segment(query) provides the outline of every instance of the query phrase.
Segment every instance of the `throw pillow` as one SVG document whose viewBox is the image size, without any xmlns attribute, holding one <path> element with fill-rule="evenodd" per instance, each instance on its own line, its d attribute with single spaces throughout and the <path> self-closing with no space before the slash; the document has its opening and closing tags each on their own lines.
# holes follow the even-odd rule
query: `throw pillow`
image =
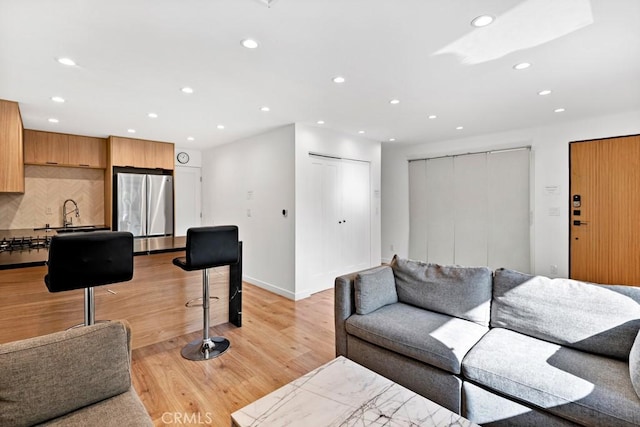
<svg viewBox="0 0 640 427">
<path fill-rule="evenodd" d="M 356 313 L 363 315 L 374 311 L 383 306 L 395 303 L 398 301 L 393 273 L 389 266 L 382 266 L 376 268 L 364 271 L 357 274 L 355 280 L 355 297 Z"/>
<path fill-rule="evenodd" d="M 637 335 L 629 355 L 629 365 L 631 381 L 636 394 L 640 397 L 640 330 Z"/>
</svg>

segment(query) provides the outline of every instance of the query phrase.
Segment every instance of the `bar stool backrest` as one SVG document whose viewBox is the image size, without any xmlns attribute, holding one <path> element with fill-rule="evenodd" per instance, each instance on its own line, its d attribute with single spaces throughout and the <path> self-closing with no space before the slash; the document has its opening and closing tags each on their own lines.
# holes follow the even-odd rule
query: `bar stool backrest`
<svg viewBox="0 0 640 427">
<path fill-rule="evenodd" d="M 239 250 L 238 227 L 234 225 L 227 225 L 223 226 L 196 227 L 187 229 L 186 250 L 186 264 L 184 268 L 190 270 L 198 270 L 220 266 L 235 264 L 239 261 Z"/>
<path fill-rule="evenodd" d="M 86 288 L 131 280 L 133 276 L 133 234 L 126 232 L 95 231 L 97 232 L 82 232 L 53 236 L 49 247 L 48 268 L 48 273 L 45 277 L 45 283 L 50 292 L 58 292 Z"/>
</svg>

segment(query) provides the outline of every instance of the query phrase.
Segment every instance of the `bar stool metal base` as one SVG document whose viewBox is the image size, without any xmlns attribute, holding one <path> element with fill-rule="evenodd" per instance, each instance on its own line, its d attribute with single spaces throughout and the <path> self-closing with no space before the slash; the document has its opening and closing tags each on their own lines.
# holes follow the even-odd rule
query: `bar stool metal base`
<svg viewBox="0 0 640 427">
<path fill-rule="evenodd" d="M 181 352 L 182 357 L 189 360 L 196 361 L 208 360 L 219 356 L 228 350 L 230 346 L 229 340 L 223 337 L 214 337 L 203 340 L 203 339 L 195 340 L 186 345 Z"/>
</svg>

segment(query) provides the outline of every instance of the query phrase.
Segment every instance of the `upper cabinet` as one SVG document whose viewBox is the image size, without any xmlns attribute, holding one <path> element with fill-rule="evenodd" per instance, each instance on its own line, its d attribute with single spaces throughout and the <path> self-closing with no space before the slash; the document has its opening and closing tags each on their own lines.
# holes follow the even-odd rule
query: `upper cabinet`
<svg viewBox="0 0 640 427">
<path fill-rule="evenodd" d="M 24 193 L 25 188 L 24 173 L 23 148 L 23 127 L 18 105 L 17 103 L 9 101 L 0 100 L 0 192 L 15 193 Z"/>
<path fill-rule="evenodd" d="M 69 135 L 69 163 L 75 165 L 87 167 L 106 168 L 106 139 L 82 136 L 75 136 Z"/>
<path fill-rule="evenodd" d="M 109 147 L 112 166 L 131 167 L 172 170 L 174 169 L 174 144 L 169 143 L 127 138 L 111 136 L 109 139 Z"/>
<path fill-rule="evenodd" d="M 52 165 L 72 167 L 106 168 L 106 139 L 99 138 L 29 130 L 25 130 L 24 139 L 24 163 L 36 165 Z"/>
</svg>

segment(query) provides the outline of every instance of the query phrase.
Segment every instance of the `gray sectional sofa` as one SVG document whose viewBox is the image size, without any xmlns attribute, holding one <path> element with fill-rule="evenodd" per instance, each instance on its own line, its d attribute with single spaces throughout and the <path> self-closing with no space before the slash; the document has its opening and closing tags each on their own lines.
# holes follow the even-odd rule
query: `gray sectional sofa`
<svg viewBox="0 0 640 427">
<path fill-rule="evenodd" d="M 568 425 L 603 426 L 640 426 L 640 288 L 625 286 L 604 286 L 566 279 L 553 279 L 501 269 L 494 272 L 485 267 L 442 266 L 394 257 L 390 266 L 382 266 L 335 278 L 335 309 L 336 353 L 347 357 L 481 425 L 563 426 Z"/>
</svg>

